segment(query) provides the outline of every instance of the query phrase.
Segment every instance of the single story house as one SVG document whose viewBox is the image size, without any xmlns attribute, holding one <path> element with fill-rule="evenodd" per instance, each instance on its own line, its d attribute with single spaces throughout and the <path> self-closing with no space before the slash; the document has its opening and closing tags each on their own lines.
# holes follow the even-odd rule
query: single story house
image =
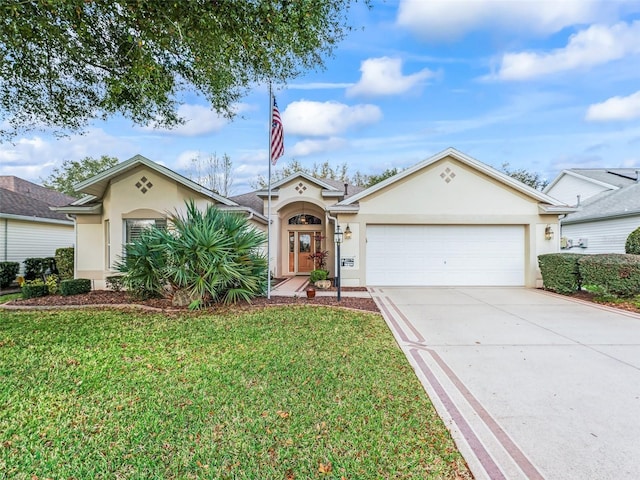
<svg viewBox="0 0 640 480">
<path fill-rule="evenodd" d="M 616 169 L 573 169 L 565 170 L 545 189 L 545 193 L 575 206 L 577 210 L 561 219 L 561 250 L 590 254 L 611 253 L 625 253 L 625 245 L 628 235 L 640 225 L 640 176 L 638 169 L 628 168 Z"/>
<path fill-rule="evenodd" d="M 52 211 L 51 207 L 65 205 L 74 200 L 74 198 L 14 176 L 0 176 L 0 261 L 20 262 L 21 273 L 24 271 L 23 261 L 27 258 L 35 258 L 54 257 L 56 249 L 63 247 L 73 247 L 75 242 L 74 222 L 62 213 Z"/>
<path fill-rule="evenodd" d="M 77 185 L 77 190 L 86 197 L 58 210 L 76 217 L 76 276 L 93 279 L 95 288 L 102 288 L 125 244 L 145 225 L 166 223 L 167 213 L 184 208 L 185 199 L 195 199 L 200 205 L 215 204 L 221 209 L 243 212 L 257 228 L 266 230 L 270 218 L 270 260 L 275 277 L 308 275 L 314 266 L 309 256 L 316 251 L 329 251 L 328 267 L 332 275 L 339 260 L 343 286 L 409 285 L 450 286 L 456 285 L 535 286 L 541 285 L 537 255 L 559 251 L 559 216 L 574 211 L 571 207 L 508 176 L 454 149 L 449 148 L 369 188 L 362 189 L 298 172 L 272 184 L 270 211 L 267 190 L 260 190 L 229 198 L 220 196 L 170 170 L 139 155 Z M 336 259 L 333 233 L 338 225 L 345 234 L 340 259 Z"/>
</svg>

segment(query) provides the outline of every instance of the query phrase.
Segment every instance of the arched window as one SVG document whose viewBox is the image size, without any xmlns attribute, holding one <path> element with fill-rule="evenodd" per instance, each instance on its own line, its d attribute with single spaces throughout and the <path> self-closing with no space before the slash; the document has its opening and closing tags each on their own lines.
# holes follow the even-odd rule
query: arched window
<svg viewBox="0 0 640 480">
<path fill-rule="evenodd" d="M 288 225 L 319 225 L 322 223 L 321 219 L 313 215 L 307 214 L 301 214 L 291 217 L 288 221 Z"/>
</svg>

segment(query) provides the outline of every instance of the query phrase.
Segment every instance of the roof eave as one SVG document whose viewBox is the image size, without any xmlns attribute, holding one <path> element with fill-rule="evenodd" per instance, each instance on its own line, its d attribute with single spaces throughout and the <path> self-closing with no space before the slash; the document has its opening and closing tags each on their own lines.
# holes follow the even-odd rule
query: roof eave
<svg viewBox="0 0 640 480">
<path fill-rule="evenodd" d="M 612 214 L 596 215 L 575 219 L 567 218 L 563 219 L 561 223 L 565 225 L 604 221 L 621 218 L 636 216 L 640 216 L 640 211 L 631 211 L 629 212 L 624 212 L 616 214 Z"/>
<path fill-rule="evenodd" d="M 74 222 L 71 220 L 65 220 L 33 216 L 29 216 L 12 214 L 0 213 L 0 218 L 11 220 L 26 221 L 31 222 L 44 223 L 73 226 Z"/>
</svg>

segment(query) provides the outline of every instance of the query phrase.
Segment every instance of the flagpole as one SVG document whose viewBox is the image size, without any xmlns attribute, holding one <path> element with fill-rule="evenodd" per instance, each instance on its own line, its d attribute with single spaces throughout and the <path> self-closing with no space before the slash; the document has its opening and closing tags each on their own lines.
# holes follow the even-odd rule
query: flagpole
<svg viewBox="0 0 640 480">
<path fill-rule="evenodd" d="M 268 223 L 267 228 L 267 299 L 270 299 L 271 295 L 271 214 L 271 177 L 272 155 L 272 140 L 273 118 L 273 100 L 272 85 L 269 81 L 269 134 L 268 138 L 269 142 L 268 149 L 268 195 L 267 218 Z"/>
</svg>

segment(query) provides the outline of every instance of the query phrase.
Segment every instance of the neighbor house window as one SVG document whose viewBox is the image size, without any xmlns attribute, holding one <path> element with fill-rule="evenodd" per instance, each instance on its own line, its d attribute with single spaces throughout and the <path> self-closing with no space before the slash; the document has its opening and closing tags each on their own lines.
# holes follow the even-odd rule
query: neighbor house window
<svg viewBox="0 0 640 480">
<path fill-rule="evenodd" d="M 152 227 L 156 227 L 162 229 L 167 229 L 167 224 L 166 219 L 127 219 L 124 221 L 125 225 L 125 243 L 129 244 L 139 237 L 144 230 Z"/>
</svg>

